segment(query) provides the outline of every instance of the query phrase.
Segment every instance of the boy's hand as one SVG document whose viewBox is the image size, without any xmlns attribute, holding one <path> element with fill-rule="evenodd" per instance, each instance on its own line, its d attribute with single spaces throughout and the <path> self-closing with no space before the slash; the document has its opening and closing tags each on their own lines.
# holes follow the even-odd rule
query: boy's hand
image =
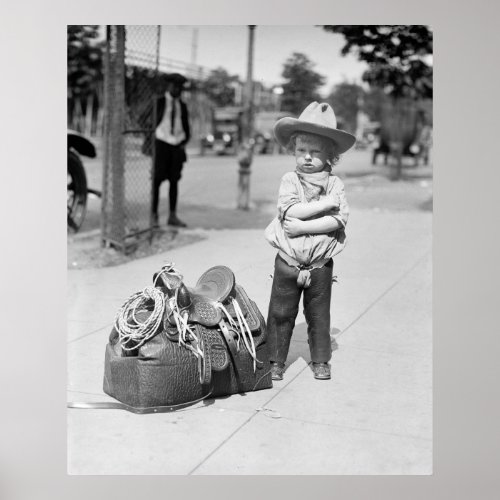
<svg viewBox="0 0 500 500">
<path fill-rule="evenodd" d="M 324 198 L 325 210 L 326 211 L 334 210 L 338 210 L 340 206 L 340 201 L 337 196 L 335 196 L 329 195 Z"/>
<path fill-rule="evenodd" d="M 299 219 L 286 216 L 283 227 L 286 234 L 290 237 L 294 237 L 299 236 L 303 234 L 303 221 Z"/>
</svg>

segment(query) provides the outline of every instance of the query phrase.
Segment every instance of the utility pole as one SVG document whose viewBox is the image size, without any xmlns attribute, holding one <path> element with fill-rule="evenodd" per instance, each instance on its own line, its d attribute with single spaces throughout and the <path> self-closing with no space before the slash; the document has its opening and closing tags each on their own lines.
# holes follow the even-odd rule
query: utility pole
<svg viewBox="0 0 500 500">
<path fill-rule="evenodd" d="M 250 203 L 250 168 L 253 157 L 253 142 L 252 138 L 253 126 L 253 63 L 254 35 L 255 25 L 249 25 L 249 35 L 247 65 L 247 79 L 245 88 L 244 105 L 243 135 L 238 154 L 239 172 L 238 193 L 237 208 L 248 211 Z"/>
<path fill-rule="evenodd" d="M 193 28 L 192 35 L 191 56 L 191 64 L 193 67 L 193 69 L 195 69 L 197 61 L 198 36 L 198 28 Z"/>
</svg>

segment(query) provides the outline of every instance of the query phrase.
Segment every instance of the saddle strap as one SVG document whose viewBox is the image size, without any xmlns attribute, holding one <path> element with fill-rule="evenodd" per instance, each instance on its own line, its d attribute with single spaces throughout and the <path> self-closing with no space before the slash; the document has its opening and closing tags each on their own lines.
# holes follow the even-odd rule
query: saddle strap
<svg viewBox="0 0 500 500">
<path fill-rule="evenodd" d="M 203 336 L 199 328 L 199 324 L 196 327 L 196 334 L 198 338 L 200 348 L 202 355 L 198 356 L 198 362 L 199 380 L 202 385 L 207 385 L 211 383 L 212 377 L 212 362 L 210 348 L 211 347 L 207 346 L 206 340 Z"/>
<path fill-rule="evenodd" d="M 239 359 L 237 354 L 238 350 L 238 346 L 233 334 L 232 334 L 225 321 L 221 321 L 219 325 L 221 331 L 228 347 L 233 366 L 235 377 L 239 390 L 241 385 L 240 380 L 239 372 L 238 359 Z"/>
<path fill-rule="evenodd" d="M 176 405 L 164 406 L 142 407 L 144 408 L 135 407 L 119 402 L 68 402 L 66 407 L 77 409 L 116 409 L 125 410 L 137 414 L 165 413 L 174 411 L 193 405 L 206 399 L 213 393 L 213 388 L 210 388 L 209 392 L 202 397 L 198 399 Z"/>
<path fill-rule="evenodd" d="M 205 349 L 211 360 L 211 368 L 215 371 L 222 371 L 227 367 L 230 361 L 224 341 L 218 330 L 211 328 L 206 328 L 200 327 L 204 342 Z"/>
</svg>

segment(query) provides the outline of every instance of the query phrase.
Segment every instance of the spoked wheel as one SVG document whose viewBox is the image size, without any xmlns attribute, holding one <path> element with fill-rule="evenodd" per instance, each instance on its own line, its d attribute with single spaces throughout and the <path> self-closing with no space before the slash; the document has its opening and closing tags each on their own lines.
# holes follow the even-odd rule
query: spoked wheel
<svg viewBox="0 0 500 500">
<path fill-rule="evenodd" d="M 85 217 L 87 198 L 87 181 L 85 171 L 79 156 L 72 151 L 68 151 L 68 158 L 67 175 L 68 179 L 67 192 L 67 225 L 69 230 L 73 232 L 77 232 L 81 226 Z"/>
</svg>

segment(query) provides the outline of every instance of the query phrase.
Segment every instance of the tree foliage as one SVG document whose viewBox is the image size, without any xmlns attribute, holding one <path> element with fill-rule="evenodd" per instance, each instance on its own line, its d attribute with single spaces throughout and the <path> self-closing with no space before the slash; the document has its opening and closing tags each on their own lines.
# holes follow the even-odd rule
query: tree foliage
<svg viewBox="0 0 500 500">
<path fill-rule="evenodd" d="M 282 86 L 283 90 L 282 103 L 282 110 L 298 115 L 311 101 L 320 100 L 318 90 L 325 82 L 325 77 L 314 70 L 314 63 L 303 53 L 294 52 L 286 61 L 284 64 L 282 75 L 285 81 Z"/>
<path fill-rule="evenodd" d="M 98 84 L 102 79 L 102 53 L 105 42 L 98 42 L 99 33 L 97 25 L 68 25 L 67 30 L 67 66 L 68 88 L 68 98 L 80 97 L 84 97 L 94 92 Z"/>
<path fill-rule="evenodd" d="M 206 80 L 201 83 L 201 90 L 205 92 L 207 96 L 211 99 L 216 106 L 221 107 L 233 105 L 235 104 L 235 85 L 233 85 L 239 81 L 238 75 L 230 75 L 223 67 L 218 67 L 210 72 L 210 73 Z"/>
<path fill-rule="evenodd" d="M 363 88 L 359 85 L 347 82 L 343 82 L 336 85 L 326 100 L 332 105 L 338 121 L 342 124 L 341 128 L 351 132 L 356 130 L 358 112 L 363 102 L 363 98 L 365 93 Z"/>
<path fill-rule="evenodd" d="M 369 116 L 370 120 L 378 122 L 382 122 L 384 115 L 384 111 L 390 103 L 390 99 L 388 95 L 379 87 L 373 87 L 364 92 L 364 98 L 363 111 Z"/>
<path fill-rule="evenodd" d="M 433 42 L 432 33 L 426 25 L 328 25 L 322 27 L 327 31 L 343 35 L 346 42 L 341 51 L 342 56 L 354 51 L 360 61 L 368 62 L 369 68 L 363 75 L 363 80 L 374 86 L 382 87 L 389 95 L 396 97 L 432 98 L 433 82 L 432 84 L 433 70 L 428 58 L 433 54 Z"/>
</svg>

